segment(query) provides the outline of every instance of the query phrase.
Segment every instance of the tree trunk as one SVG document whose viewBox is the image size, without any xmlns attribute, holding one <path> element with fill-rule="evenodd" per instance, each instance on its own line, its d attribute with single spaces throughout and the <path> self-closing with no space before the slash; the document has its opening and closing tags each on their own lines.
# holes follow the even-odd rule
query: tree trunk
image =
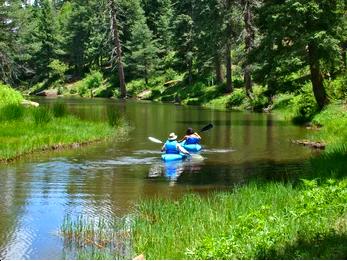
<svg viewBox="0 0 347 261">
<path fill-rule="evenodd" d="M 216 79 L 216 83 L 219 84 L 223 82 L 223 76 L 221 60 L 218 53 L 217 55 L 216 53 L 215 58 L 215 67 Z"/>
<path fill-rule="evenodd" d="M 342 46 L 342 58 L 344 66 L 344 70 L 346 71 L 347 67 L 347 59 L 346 61 L 347 55 L 346 56 L 347 46 L 347 42 L 345 43 L 343 43 Z"/>
<path fill-rule="evenodd" d="M 226 89 L 226 93 L 231 93 L 233 91 L 232 80 L 232 69 L 231 56 L 230 51 L 231 53 L 231 48 L 230 43 L 227 43 L 226 50 Z"/>
<path fill-rule="evenodd" d="M 111 30 L 115 46 L 116 58 L 118 68 L 118 72 L 120 88 L 120 97 L 122 98 L 126 98 L 126 89 L 124 72 L 122 58 L 122 49 L 120 40 L 119 35 L 117 20 L 116 14 L 116 10 L 114 0 L 109 0 L 110 9 L 111 13 Z"/>
<path fill-rule="evenodd" d="M 189 86 L 190 84 L 191 86 L 193 81 L 192 76 L 192 59 L 189 59 L 188 64 L 189 77 L 188 75 Z"/>
<path fill-rule="evenodd" d="M 317 49 L 315 44 L 311 42 L 308 46 L 308 54 L 310 70 L 311 75 L 311 79 L 313 90 L 314 95 L 317 103 L 320 110 L 329 102 L 323 83 L 323 77 L 320 68 L 319 60 L 317 54 Z"/>
<path fill-rule="evenodd" d="M 245 8 L 244 16 L 245 30 L 246 31 L 245 38 L 245 45 L 246 53 L 248 56 L 254 46 L 254 40 L 255 34 L 252 25 L 253 20 L 253 16 L 252 14 L 249 0 L 245 0 L 243 1 Z M 253 85 L 251 77 L 251 71 L 250 66 L 246 60 L 246 62 L 244 70 L 244 79 L 246 92 L 248 96 L 251 96 L 252 91 L 252 85 Z"/>
<path fill-rule="evenodd" d="M 226 88 L 225 93 L 229 93 L 233 91 L 232 80 L 232 75 L 231 50 L 231 46 L 232 28 L 232 24 L 231 17 L 228 16 L 231 14 L 231 0 L 226 0 L 226 9 L 228 14 L 227 18 L 226 35 Z"/>
</svg>

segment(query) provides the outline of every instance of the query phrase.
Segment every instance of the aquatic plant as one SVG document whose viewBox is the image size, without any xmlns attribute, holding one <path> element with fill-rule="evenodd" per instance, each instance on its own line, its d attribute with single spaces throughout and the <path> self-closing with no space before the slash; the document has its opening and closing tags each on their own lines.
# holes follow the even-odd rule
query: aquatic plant
<svg viewBox="0 0 347 261">
<path fill-rule="evenodd" d="M 52 111 L 54 116 L 55 117 L 59 118 L 60 117 L 66 116 L 67 114 L 67 107 L 65 103 L 63 102 L 57 101 L 59 102 L 54 103 Z"/>
<path fill-rule="evenodd" d="M 34 121 L 36 125 L 40 125 L 45 124 L 51 121 L 53 117 L 52 113 L 50 109 L 45 107 L 40 107 L 32 110 L 32 114 Z"/>
<path fill-rule="evenodd" d="M 131 220 L 130 216 L 122 218 L 113 217 L 109 219 L 99 218 L 91 218 L 80 216 L 74 219 L 69 215 L 64 218 L 63 223 L 60 228 L 60 233 L 63 237 L 64 241 L 64 245 L 66 249 L 70 249 L 79 259 L 131 259 L 133 256 L 131 234 Z"/>
</svg>

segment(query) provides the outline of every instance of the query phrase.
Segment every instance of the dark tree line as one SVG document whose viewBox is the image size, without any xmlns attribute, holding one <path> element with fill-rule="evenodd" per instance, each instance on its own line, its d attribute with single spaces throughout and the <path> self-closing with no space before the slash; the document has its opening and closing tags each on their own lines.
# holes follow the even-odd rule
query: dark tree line
<svg viewBox="0 0 347 261">
<path fill-rule="evenodd" d="M 277 84 L 293 73 L 305 72 L 310 76 L 313 92 L 319 107 L 323 107 L 328 101 L 324 86 L 326 75 L 333 76 L 346 70 L 346 53 L 347 39 L 346 4 L 344 0 L 205 0 L 39 0 L 32 1 L 17 0 L 0 0 L 0 80 L 14 86 L 24 84 L 31 85 L 51 77 L 58 71 L 73 79 L 79 79 L 91 70 L 100 70 L 116 78 L 122 97 L 126 97 L 126 82 L 140 77 L 147 83 L 152 76 L 165 74 L 170 70 L 185 74 L 186 84 L 191 84 L 198 79 L 212 77 L 217 84 L 225 84 L 225 92 L 233 92 L 233 69 L 236 64 L 242 69 L 244 85 L 248 96 L 252 99 L 252 86 L 254 81 L 266 86 L 274 94 L 277 90 Z"/>
</svg>

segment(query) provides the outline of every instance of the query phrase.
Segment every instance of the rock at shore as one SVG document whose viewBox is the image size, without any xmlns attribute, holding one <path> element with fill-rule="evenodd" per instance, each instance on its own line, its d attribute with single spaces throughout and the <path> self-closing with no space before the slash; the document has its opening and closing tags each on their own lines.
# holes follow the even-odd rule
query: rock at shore
<svg viewBox="0 0 347 261">
<path fill-rule="evenodd" d="M 21 103 L 23 106 L 28 107 L 32 106 L 33 107 L 38 107 L 39 105 L 39 103 L 27 100 L 23 100 Z"/>
<path fill-rule="evenodd" d="M 58 91 L 56 90 L 44 90 L 42 91 L 37 93 L 36 96 L 43 96 L 50 97 L 54 97 L 58 96 Z"/>
</svg>

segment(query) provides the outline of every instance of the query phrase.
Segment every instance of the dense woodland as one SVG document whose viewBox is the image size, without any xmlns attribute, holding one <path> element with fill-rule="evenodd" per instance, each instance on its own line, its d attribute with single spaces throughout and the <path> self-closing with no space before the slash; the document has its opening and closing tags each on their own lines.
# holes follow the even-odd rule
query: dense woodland
<svg viewBox="0 0 347 261">
<path fill-rule="evenodd" d="M 346 73 L 347 26 L 346 1 L 341 0 L 203 0 L 61 0 L 0 0 L 0 80 L 14 87 L 31 86 L 44 81 L 47 87 L 54 82 L 68 83 L 82 79 L 92 71 L 99 71 L 113 84 L 113 88 L 119 89 L 119 97 L 126 97 L 126 85 L 134 79 L 143 79 L 146 85 L 150 79 L 162 75 L 167 75 L 167 81 L 173 75 L 178 74 L 183 75 L 184 82 L 188 87 L 198 81 L 208 81 L 221 86 L 226 93 L 234 92 L 234 87 L 245 88 L 247 95 L 252 99 L 252 87 L 255 83 L 266 87 L 269 98 L 276 93 L 292 92 L 305 81 L 310 81 L 315 99 L 320 109 L 329 102 L 325 81 L 333 79 Z"/>
</svg>

